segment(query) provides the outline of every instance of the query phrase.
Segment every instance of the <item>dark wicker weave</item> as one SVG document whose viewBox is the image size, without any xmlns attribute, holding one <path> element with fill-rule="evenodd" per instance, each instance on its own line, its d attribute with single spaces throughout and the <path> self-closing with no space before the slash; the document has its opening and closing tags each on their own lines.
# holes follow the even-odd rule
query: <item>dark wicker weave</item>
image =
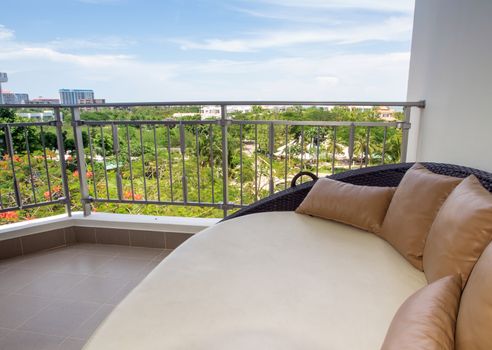
<svg viewBox="0 0 492 350">
<path fill-rule="evenodd" d="M 345 172 L 327 177 L 329 178 L 353 184 L 360 185 L 386 187 L 396 187 L 400 182 L 404 174 L 414 163 L 403 163 L 364 168 Z M 315 181 L 310 181 L 277 193 L 252 204 L 223 219 L 227 220 L 241 216 L 255 213 L 275 211 L 294 211 L 299 205 L 310 190 Z M 492 174 L 487 172 L 471 168 L 449 164 L 435 163 L 422 163 L 426 168 L 435 173 L 439 174 L 464 178 L 472 174 L 475 175 L 486 189 L 492 192 Z"/>
</svg>

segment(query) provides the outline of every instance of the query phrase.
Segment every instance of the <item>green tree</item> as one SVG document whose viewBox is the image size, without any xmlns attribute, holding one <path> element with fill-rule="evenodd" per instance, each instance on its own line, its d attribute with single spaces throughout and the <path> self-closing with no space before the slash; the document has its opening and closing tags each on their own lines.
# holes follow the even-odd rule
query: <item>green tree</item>
<svg viewBox="0 0 492 350">
<path fill-rule="evenodd" d="M 27 151 L 27 147 L 28 145 L 31 152 L 41 149 L 41 142 L 37 128 L 28 126 L 10 126 L 10 133 L 14 151 L 16 153 L 23 153 Z M 2 108 L 0 108 L 0 123 L 10 124 L 11 123 L 24 122 L 28 121 L 24 118 L 18 117 L 13 110 Z M 0 129 L 0 147 L 2 154 L 7 154 L 8 152 L 6 141 L 6 126 Z"/>
</svg>

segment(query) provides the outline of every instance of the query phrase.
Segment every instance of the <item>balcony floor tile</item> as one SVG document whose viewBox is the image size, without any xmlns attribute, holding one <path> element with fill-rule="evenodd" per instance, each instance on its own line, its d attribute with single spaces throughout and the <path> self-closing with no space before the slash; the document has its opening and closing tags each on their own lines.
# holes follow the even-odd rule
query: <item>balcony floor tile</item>
<svg viewBox="0 0 492 350">
<path fill-rule="evenodd" d="M 86 341 L 114 307 L 150 273 L 171 251 L 167 249 L 95 244 L 84 243 L 0 261 L 0 349 L 35 349 L 68 350 L 81 349 Z"/>
</svg>

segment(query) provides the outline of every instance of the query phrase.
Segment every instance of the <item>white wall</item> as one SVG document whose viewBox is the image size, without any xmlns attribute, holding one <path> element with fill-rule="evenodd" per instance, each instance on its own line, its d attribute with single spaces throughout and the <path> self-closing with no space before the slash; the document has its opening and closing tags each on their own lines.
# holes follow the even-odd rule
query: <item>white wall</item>
<svg viewBox="0 0 492 350">
<path fill-rule="evenodd" d="M 409 160 L 445 162 L 470 166 L 485 170 L 492 171 L 492 0 L 416 0 L 416 4 L 408 92 L 408 101 L 425 99 L 428 104 L 419 117 L 417 110 L 412 115 L 412 128 L 409 147 Z"/>
</svg>

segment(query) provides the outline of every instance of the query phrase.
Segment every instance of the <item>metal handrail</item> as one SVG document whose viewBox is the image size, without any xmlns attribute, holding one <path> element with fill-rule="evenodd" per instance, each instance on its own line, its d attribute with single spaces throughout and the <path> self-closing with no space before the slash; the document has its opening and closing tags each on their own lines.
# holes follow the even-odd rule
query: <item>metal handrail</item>
<svg viewBox="0 0 492 350">
<path fill-rule="evenodd" d="M 163 102 L 125 102 L 82 104 L 4 104 L 0 105 L 3 108 L 52 108 L 56 107 L 65 108 L 69 108 L 124 107 L 162 107 L 185 106 L 239 106 L 243 105 L 260 106 L 279 105 L 284 106 L 358 106 L 362 107 L 381 106 L 394 107 L 392 106 L 407 107 L 412 107 L 425 108 L 425 100 L 417 101 L 328 101 L 277 101 L 274 100 L 270 101 L 185 101 Z"/>
</svg>

